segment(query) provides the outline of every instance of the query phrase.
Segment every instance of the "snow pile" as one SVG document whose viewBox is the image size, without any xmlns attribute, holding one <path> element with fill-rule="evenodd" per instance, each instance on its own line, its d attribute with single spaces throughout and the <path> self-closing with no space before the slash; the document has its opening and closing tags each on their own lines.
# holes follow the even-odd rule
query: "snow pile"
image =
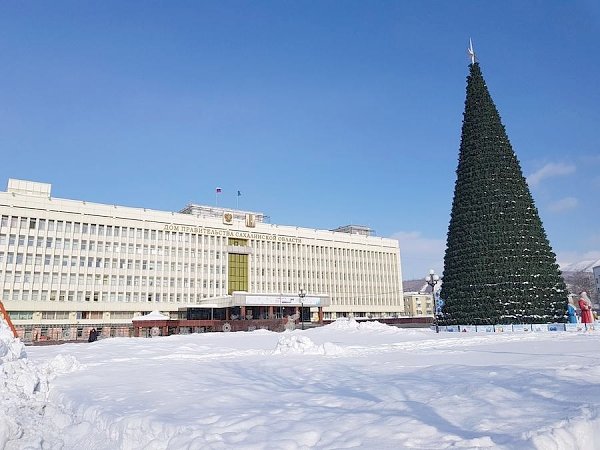
<svg viewBox="0 0 600 450">
<path fill-rule="evenodd" d="M 154 310 L 149 313 L 135 318 L 136 321 L 141 320 L 150 320 L 148 321 L 157 320 L 168 320 L 171 318 L 167 315 L 163 315 L 160 311 Z"/>
<path fill-rule="evenodd" d="M 341 347 L 335 344 L 328 342 L 318 345 L 314 343 L 311 339 L 305 336 L 288 333 L 285 333 L 279 340 L 273 354 L 299 354 L 322 355 L 339 355 L 345 353 L 345 350 Z"/>
<path fill-rule="evenodd" d="M 85 442 L 83 438 L 92 427 L 88 424 L 79 423 L 71 413 L 63 411 L 61 407 L 50 404 L 47 400 L 49 389 L 48 381 L 59 375 L 78 370 L 81 366 L 74 356 L 57 355 L 38 368 L 28 360 L 23 343 L 14 337 L 8 325 L 0 317 L 0 449 L 43 448 L 69 448 L 68 442 Z M 83 430 L 77 434 L 77 429 Z"/>
<path fill-rule="evenodd" d="M 377 321 L 363 321 L 359 322 L 353 317 L 346 318 L 342 317 L 326 326 L 329 328 L 335 330 L 363 330 L 392 332 L 396 332 L 398 328 L 391 326 L 385 324 Z"/>
<path fill-rule="evenodd" d="M 3 319 L 0 316 L 0 364 L 4 364 L 8 362 L 14 361 L 25 357 L 24 346 L 19 340 L 14 338 L 10 329 Z"/>
<path fill-rule="evenodd" d="M 328 328 L 334 330 L 355 330 L 359 329 L 360 325 L 353 317 L 347 318 L 342 317 L 335 320 L 337 321 L 331 323 L 331 324 L 327 325 Z"/>
<path fill-rule="evenodd" d="M 4 320 L 0 319 L 0 390 L 4 393 L 13 393 L 19 395 L 23 394 L 30 397 L 37 389 L 40 381 L 38 376 L 32 368 L 28 366 L 24 346 L 21 341 L 13 336 L 12 332 Z"/>
<path fill-rule="evenodd" d="M 595 408 L 584 407 L 580 413 L 580 416 L 572 419 L 565 419 L 551 426 L 546 427 L 531 433 L 525 433 L 534 448 L 541 449 L 596 449 L 600 440 L 600 422 L 599 411 Z"/>
<path fill-rule="evenodd" d="M 44 375 L 47 380 L 51 380 L 59 375 L 65 374 L 79 370 L 83 367 L 75 357 L 71 355 L 58 354 L 45 365 L 40 368 L 40 373 Z"/>
<path fill-rule="evenodd" d="M 597 398 L 595 387 L 600 379 L 600 367 L 595 363 L 590 364 L 572 364 L 557 368 L 557 374 L 569 385 L 576 386 L 580 383 L 582 387 L 578 390 L 577 395 L 584 401 L 575 409 L 572 418 L 566 418 L 548 426 L 525 434 L 534 447 L 542 449 L 551 448 L 563 449 L 564 448 L 591 449 L 599 448 L 600 442 L 600 406 L 589 404 Z"/>
<path fill-rule="evenodd" d="M 388 332 L 395 332 L 400 330 L 396 327 L 392 326 L 376 321 L 367 321 L 365 322 L 359 323 L 359 329 L 364 330 L 368 330 Z"/>
<path fill-rule="evenodd" d="M 266 335 L 270 335 L 276 333 L 267 329 L 259 328 L 251 331 L 247 331 L 250 333 L 252 333 L 256 335 L 259 334 Z"/>
<path fill-rule="evenodd" d="M 41 391 L 44 386 L 36 372 L 27 362 L 24 346 L 19 339 L 14 338 L 12 331 L 0 316 L 0 448 L 6 448 L 8 442 L 14 439 L 22 439 L 23 431 L 18 419 L 30 411 L 35 410 L 34 415 L 42 413 L 42 409 L 37 407 L 35 394 Z"/>
</svg>

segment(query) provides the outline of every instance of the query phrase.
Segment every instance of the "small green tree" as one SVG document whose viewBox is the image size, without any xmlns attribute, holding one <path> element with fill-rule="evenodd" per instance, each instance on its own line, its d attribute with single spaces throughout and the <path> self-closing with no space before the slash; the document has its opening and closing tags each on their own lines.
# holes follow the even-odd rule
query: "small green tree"
<svg viewBox="0 0 600 450">
<path fill-rule="evenodd" d="M 456 182 L 446 247 L 441 295 L 445 302 L 442 323 L 461 324 L 548 323 L 565 321 L 567 298 L 566 288 L 525 179 L 494 103 L 489 93 L 478 63 L 470 63 Z"/>
</svg>

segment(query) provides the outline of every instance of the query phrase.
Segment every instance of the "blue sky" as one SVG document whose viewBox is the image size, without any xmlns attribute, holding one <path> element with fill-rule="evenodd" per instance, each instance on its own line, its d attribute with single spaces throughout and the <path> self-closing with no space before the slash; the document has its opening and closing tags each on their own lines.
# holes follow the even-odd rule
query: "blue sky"
<svg viewBox="0 0 600 450">
<path fill-rule="evenodd" d="M 350 223 L 369 225 L 380 235 L 400 238 L 405 279 L 422 277 L 431 268 L 441 272 L 457 162 L 468 65 L 466 47 L 471 36 L 484 75 L 530 186 L 550 241 L 561 262 L 600 258 L 600 191 L 599 84 L 600 8 L 595 2 L 533 1 L 482 2 L 404 1 L 268 1 L 1 2 L 0 8 L 0 151 L 4 157 L 0 169 L 0 184 L 12 177 L 53 183 L 53 196 L 174 211 L 191 202 L 214 204 L 216 186 L 223 188 L 219 205 L 235 207 L 237 190 L 241 190 L 240 208 L 264 212 L 276 223 L 328 229 Z"/>
</svg>

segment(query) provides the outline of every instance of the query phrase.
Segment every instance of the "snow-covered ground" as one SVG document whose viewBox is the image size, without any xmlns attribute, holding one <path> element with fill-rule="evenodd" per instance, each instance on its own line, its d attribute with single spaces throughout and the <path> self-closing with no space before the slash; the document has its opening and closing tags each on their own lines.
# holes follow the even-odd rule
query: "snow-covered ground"
<svg viewBox="0 0 600 450">
<path fill-rule="evenodd" d="M 114 338 L 91 343 L 25 348 L 13 339 L 5 325 L 0 325 L 0 448 L 131 449 L 328 449 L 355 448 L 382 449 L 413 448 L 600 449 L 600 332 L 503 334 L 437 333 L 427 330 L 400 329 L 376 323 L 338 322 L 325 327 L 281 334 L 264 331 L 186 335 L 157 338 Z"/>
</svg>

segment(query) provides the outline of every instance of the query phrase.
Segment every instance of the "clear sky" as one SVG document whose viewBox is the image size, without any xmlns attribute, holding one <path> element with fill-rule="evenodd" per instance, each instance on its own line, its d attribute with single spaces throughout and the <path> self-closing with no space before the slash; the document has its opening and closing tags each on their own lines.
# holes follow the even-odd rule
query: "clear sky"
<svg viewBox="0 0 600 450">
<path fill-rule="evenodd" d="M 600 257 L 600 81 L 600 8 L 595 1 L 452 1 L 211 1 L 129 1 L 1 2 L 0 11 L 0 184 L 12 177 L 53 183 L 53 196 L 174 211 L 190 203 L 215 204 L 215 187 L 222 187 L 218 205 L 235 207 L 239 189 L 239 208 L 264 212 L 275 223 L 327 229 L 350 223 L 369 225 L 381 236 L 400 238 L 404 278 L 420 278 L 432 267 L 441 274 L 458 154 L 468 66 L 466 47 L 471 36 L 482 70 L 530 186 L 553 249 L 563 263 Z"/>
</svg>

